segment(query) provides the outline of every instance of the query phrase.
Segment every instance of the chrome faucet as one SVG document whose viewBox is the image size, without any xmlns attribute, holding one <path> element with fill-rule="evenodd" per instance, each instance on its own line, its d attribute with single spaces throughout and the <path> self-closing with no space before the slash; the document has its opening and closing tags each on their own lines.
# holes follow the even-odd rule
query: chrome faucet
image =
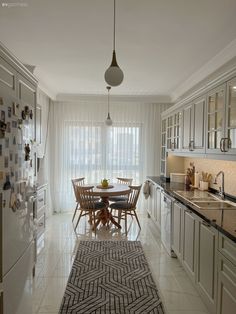
<svg viewBox="0 0 236 314">
<path fill-rule="evenodd" d="M 225 193 L 224 190 L 224 173 L 225 172 L 221 171 L 215 176 L 214 184 L 217 184 L 217 179 L 219 175 L 222 175 L 221 183 L 221 187 L 219 187 L 219 196 L 222 198 L 220 199 L 224 199 L 225 195 L 223 194 Z"/>
</svg>

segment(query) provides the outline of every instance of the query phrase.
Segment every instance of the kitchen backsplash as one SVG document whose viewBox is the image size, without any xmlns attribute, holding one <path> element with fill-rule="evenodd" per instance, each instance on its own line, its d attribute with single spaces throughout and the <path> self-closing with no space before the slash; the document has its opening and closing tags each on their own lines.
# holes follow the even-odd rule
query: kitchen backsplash
<svg viewBox="0 0 236 314">
<path fill-rule="evenodd" d="M 185 174 L 189 166 L 190 162 L 194 162 L 195 166 L 197 172 L 201 173 L 202 171 L 205 172 L 211 173 L 213 178 L 210 185 L 213 188 L 217 189 L 217 185 L 213 184 L 214 179 L 216 174 L 220 171 L 224 171 L 225 175 L 225 193 L 232 195 L 236 197 L 236 161 L 231 161 L 215 160 L 199 158 L 189 158 L 185 157 L 184 160 L 184 164 Z M 221 183 L 221 177 L 219 177 L 218 180 L 219 186 Z"/>
</svg>

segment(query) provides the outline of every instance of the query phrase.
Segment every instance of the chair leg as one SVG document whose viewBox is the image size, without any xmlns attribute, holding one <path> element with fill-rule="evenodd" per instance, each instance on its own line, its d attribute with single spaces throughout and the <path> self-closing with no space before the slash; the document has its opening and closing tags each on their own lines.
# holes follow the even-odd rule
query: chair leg
<svg viewBox="0 0 236 314">
<path fill-rule="evenodd" d="M 127 211 L 125 211 L 125 233 L 127 237 Z"/>
<path fill-rule="evenodd" d="M 77 203 L 74 213 L 72 220 L 72 223 L 74 219 L 77 211 L 78 209 L 78 205 L 80 204 Z"/>
<path fill-rule="evenodd" d="M 96 218 L 95 211 L 93 211 L 92 215 L 93 213 L 93 225 L 95 226 L 96 222 Z M 94 230 L 95 236 L 96 234 L 97 227 L 95 227 Z"/>
<path fill-rule="evenodd" d="M 136 213 L 134 209 L 133 213 L 134 211 L 134 215 L 136 219 L 140 229 L 141 229 L 140 223 Z"/>
<path fill-rule="evenodd" d="M 118 209 L 118 224 L 120 224 L 121 220 L 121 214 L 122 214 L 120 209 L 119 211 Z"/>
<path fill-rule="evenodd" d="M 83 213 L 83 210 L 81 210 L 76 224 L 75 229 L 75 231 L 77 227 Z"/>
</svg>

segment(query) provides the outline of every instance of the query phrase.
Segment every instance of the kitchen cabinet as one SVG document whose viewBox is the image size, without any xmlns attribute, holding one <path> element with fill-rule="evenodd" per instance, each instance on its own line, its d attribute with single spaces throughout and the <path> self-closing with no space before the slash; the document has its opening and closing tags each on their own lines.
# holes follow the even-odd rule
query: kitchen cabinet
<svg viewBox="0 0 236 314">
<path fill-rule="evenodd" d="M 227 83 L 227 92 L 226 107 L 226 111 L 225 118 L 226 116 L 225 133 L 226 139 L 224 140 L 224 144 L 226 152 L 226 154 L 235 154 L 236 156 L 236 78 L 234 78 Z"/>
<path fill-rule="evenodd" d="M 186 105 L 183 109 L 183 123 L 182 146 L 182 150 L 187 152 L 191 151 L 198 152 L 204 152 L 205 148 L 205 111 L 206 101 L 205 96 L 198 98 L 194 101 Z"/>
<path fill-rule="evenodd" d="M 183 204 L 182 206 L 179 202 L 175 202 L 173 206 L 172 213 L 172 248 L 179 260 L 182 260 L 182 220 Z"/>
<path fill-rule="evenodd" d="M 161 190 L 162 190 L 160 186 L 150 181 L 147 182 L 149 182 L 150 192 L 148 199 L 147 206 L 147 210 L 149 215 L 157 226 L 160 231 L 161 221 Z"/>
<path fill-rule="evenodd" d="M 162 119 L 161 126 L 161 151 L 160 162 L 161 160 L 160 169 L 160 174 L 164 176 L 166 176 L 166 159 L 167 155 L 166 138 L 166 131 L 167 119 Z"/>
<path fill-rule="evenodd" d="M 210 92 L 208 96 L 207 115 L 207 152 L 213 153 L 224 154 L 236 154 L 236 78 L 233 79 L 222 85 Z"/>
<path fill-rule="evenodd" d="M 196 250 L 196 239 L 197 241 L 196 232 L 196 224 L 198 220 L 197 216 L 191 211 L 190 210 L 186 208 L 183 212 L 182 227 L 183 238 L 182 261 L 183 266 L 188 274 L 192 281 L 195 282 L 196 270 L 196 261 L 197 263 L 196 255 L 197 251 Z"/>
<path fill-rule="evenodd" d="M 166 142 L 167 150 L 172 151 L 178 151 L 180 150 L 180 146 L 181 128 L 182 111 L 178 111 L 176 112 L 175 112 L 171 115 L 167 117 L 166 136 Z"/>
<path fill-rule="evenodd" d="M 196 248 L 197 261 L 196 266 L 196 284 L 199 292 L 206 304 L 211 313 L 216 313 L 217 293 L 217 257 L 218 235 L 218 231 L 213 227 L 203 220 L 199 219 L 197 223 L 197 227 L 196 234 L 197 235 Z"/>
<path fill-rule="evenodd" d="M 219 236 L 219 240 L 218 263 L 218 297 L 217 310 L 217 314 L 234 314 L 236 307 L 236 245 L 230 240 L 220 233 Z"/>
<path fill-rule="evenodd" d="M 208 93 L 207 104 L 207 152 L 212 153 L 220 153 L 225 150 L 224 146 L 226 145 L 225 140 L 226 140 L 225 131 L 225 117 L 226 95 L 226 84 L 223 84 Z"/>
</svg>

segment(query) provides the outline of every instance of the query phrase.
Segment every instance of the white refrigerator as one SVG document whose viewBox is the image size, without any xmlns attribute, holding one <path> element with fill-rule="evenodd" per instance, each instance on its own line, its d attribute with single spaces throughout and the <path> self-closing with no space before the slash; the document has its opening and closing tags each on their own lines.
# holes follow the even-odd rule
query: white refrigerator
<svg viewBox="0 0 236 314">
<path fill-rule="evenodd" d="M 36 156 L 34 151 L 35 127 L 35 108 L 34 104 L 27 104 L 22 100 L 9 94 L 8 90 L 0 85 L 0 118 L 1 122 L 0 133 L 0 232 L 1 236 L 0 251 L 0 284 L 1 296 L 0 313 L 7 314 L 32 314 L 32 272 L 34 267 L 35 261 L 34 226 L 35 182 L 35 162 Z"/>
</svg>

